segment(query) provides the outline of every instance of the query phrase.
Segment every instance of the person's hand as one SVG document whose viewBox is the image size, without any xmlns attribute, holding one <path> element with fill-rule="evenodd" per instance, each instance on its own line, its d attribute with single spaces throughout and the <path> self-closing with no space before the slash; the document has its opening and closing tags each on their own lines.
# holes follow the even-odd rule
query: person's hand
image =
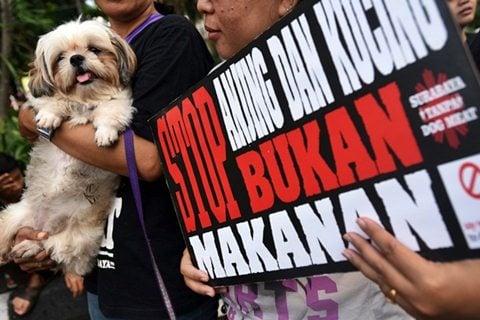
<svg viewBox="0 0 480 320">
<path fill-rule="evenodd" d="M 19 130 L 21 135 L 25 138 L 31 142 L 35 142 L 38 138 L 38 134 L 36 130 L 35 114 L 32 108 L 23 107 L 19 109 L 18 119 L 19 121 Z"/>
<path fill-rule="evenodd" d="M 71 273 L 65 273 L 64 277 L 67 288 L 70 290 L 74 298 L 78 297 L 79 296 L 83 293 L 84 289 L 84 277 Z"/>
<path fill-rule="evenodd" d="M 418 319 L 480 319 L 480 297 L 477 292 L 480 287 L 480 259 L 459 261 L 448 263 L 437 263 L 427 260 L 403 245 L 377 223 L 367 218 L 360 218 L 357 222 L 360 227 L 372 240 L 376 246 L 375 247 L 356 233 L 351 231 L 345 235 L 345 239 L 351 243 L 358 251 L 347 248 L 344 252 L 345 257 L 368 278 L 377 283 L 384 294 L 392 302 L 397 303 L 410 314 Z"/>
<path fill-rule="evenodd" d="M 19 265 L 22 270 L 28 272 L 34 272 L 44 270 L 48 270 L 56 267 L 57 263 L 50 258 L 50 254 L 45 249 L 33 257 L 27 258 L 13 258 L 14 262 Z M 19 229 L 16 235 L 13 245 L 18 244 L 24 240 L 40 241 L 48 238 L 48 233 L 43 231 L 35 230 L 29 227 L 24 227 Z"/>
<path fill-rule="evenodd" d="M 0 194 L 6 193 L 10 193 L 13 191 L 17 190 L 21 190 L 22 188 L 21 184 L 15 183 L 14 179 L 10 173 L 5 173 L 1 175 L 0 176 Z M 20 188 L 18 188 L 18 185 L 20 185 Z"/>
<path fill-rule="evenodd" d="M 228 288 L 220 287 L 214 288 L 204 283 L 209 280 L 208 274 L 205 272 L 196 268 L 193 264 L 189 253 L 187 249 L 185 249 L 181 260 L 180 271 L 184 278 L 184 282 L 190 289 L 198 294 L 205 295 L 213 297 L 218 293 L 225 293 Z"/>
<path fill-rule="evenodd" d="M 5 173 L 0 176 L 0 200 L 1 200 L 7 203 L 15 202 L 19 200 L 21 196 L 23 189 L 23 178 L 16 178 L 10 173 Z"/>
</svg>

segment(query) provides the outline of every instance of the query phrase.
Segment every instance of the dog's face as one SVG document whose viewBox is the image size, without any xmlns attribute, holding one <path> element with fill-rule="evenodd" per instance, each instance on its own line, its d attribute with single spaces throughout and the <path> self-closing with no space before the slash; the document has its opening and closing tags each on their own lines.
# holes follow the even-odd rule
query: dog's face
<svg viewBox="0 0 480 320">
<path fill-rule="evenodd" d="M 100 96 L 111 93 L 113 88 L 123 88 L 127 86 L 136 66 L 136 61 L 134 53 L 127 43 L 102 23 L 94 21 L 74 22 L 65 23 L 52 31 L 40 37 L 37 45 L 33 67 L 30 71 L 29 89 L 34 97 L 51 96 L 58 94 L 74 99 L 84 100 L 89 99 L 97 100 Z"/>
</svg>

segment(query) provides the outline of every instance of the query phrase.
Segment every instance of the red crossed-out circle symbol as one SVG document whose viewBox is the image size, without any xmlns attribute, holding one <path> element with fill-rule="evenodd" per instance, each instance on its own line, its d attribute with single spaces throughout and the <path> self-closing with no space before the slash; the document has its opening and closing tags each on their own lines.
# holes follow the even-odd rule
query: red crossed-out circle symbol
<svg viewBox="0 0 480 320">
<path fill-rule="evenodd" d="M 462 187 L 468 195 L 476 199 L 480 199 L 480 167 L 472 162 L 465 162 L 460 168 L 459 173 L 459 177 L 460 183 Z"/>
</svg>

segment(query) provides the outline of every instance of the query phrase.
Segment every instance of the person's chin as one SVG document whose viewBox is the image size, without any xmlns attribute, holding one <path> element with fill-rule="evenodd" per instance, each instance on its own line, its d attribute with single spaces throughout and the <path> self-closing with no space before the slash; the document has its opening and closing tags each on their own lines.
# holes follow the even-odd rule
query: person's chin
<svg viewBox="0 0 480 320">
<path fill-rule="evenodd" d="M 215 48 L 217 53 L 220 57 L 221 58 L 225 60 L 230 58 L 233 54 L 231 53 L 233 52 L 230 45 L 224 41 L 223 40 L 222 38 L 221 38 L 214 42 Z"/>
<path fill-rule="evenodd" d="M 217 45 L 216 47 L 218 55 L 223 59 L 226 60 L 231 58 L 236 52 L 234 52 L 230 49 L 222 47 Z"/>
<path fill-rule="evenodd" d="M 464 16 L 460 18 L 458 22 L 460 26 L 466 26 L 470 24 L 474 19 L 474 16 Z"/>
</svg>

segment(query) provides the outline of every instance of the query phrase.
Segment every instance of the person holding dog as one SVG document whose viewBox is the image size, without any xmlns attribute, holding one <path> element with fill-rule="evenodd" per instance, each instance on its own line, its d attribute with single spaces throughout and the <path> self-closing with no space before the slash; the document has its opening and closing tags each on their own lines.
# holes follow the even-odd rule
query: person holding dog
<svg viewBox="0 0 480 320">
<path fill-rule="evenodd" d="M 175 15 L 160 15 L 156 9 L 153 0 L 96 0 L 96 4 L 106 15 L 113 30 L 128 40 L 137 57 L 138 67 L 132 81 L 133 105 L 137 109 L 131 126 L 134 132 L 135 154 L 147 233 L 151 243 L 155 257 L 178 319 L 215 319 L 217 314 L 217 300 L 195 294 L 186 287 L 178 269 L 184 244 L 167 187 L 163 179 L 158 153 L 147 120 L 171 101 L 205 76 L 214 64 L 202 38 L 191 23 L 183 17 Z M 167 312 L 155 280 L 154 273 L 137 214 L 128 176 L 123 134 L 114 146 L 102 148 L 95 146 L 93 125 L 82 125 L 71 128 L 66 124 L 62 124 L 51 137 L 51 142 L 70 155 L 90 164 L 123 175 L 116 203 L 107 223 L 105 238 L 93 273 L 85 278 L 91 319 L 167 319 Z M 54 263 L 45 251 L 32 260 L 18 261 L 24 269 L 50 268 Z M 26 110 L 20 110 L 20 121 L 24 136 L 36 139 L 36 126 L 31 113 Z M 42 239 L 49 236 L 44 231 L 22 228 L 17 235 L 16 242 L 25 238 Z"/>
</svg>

